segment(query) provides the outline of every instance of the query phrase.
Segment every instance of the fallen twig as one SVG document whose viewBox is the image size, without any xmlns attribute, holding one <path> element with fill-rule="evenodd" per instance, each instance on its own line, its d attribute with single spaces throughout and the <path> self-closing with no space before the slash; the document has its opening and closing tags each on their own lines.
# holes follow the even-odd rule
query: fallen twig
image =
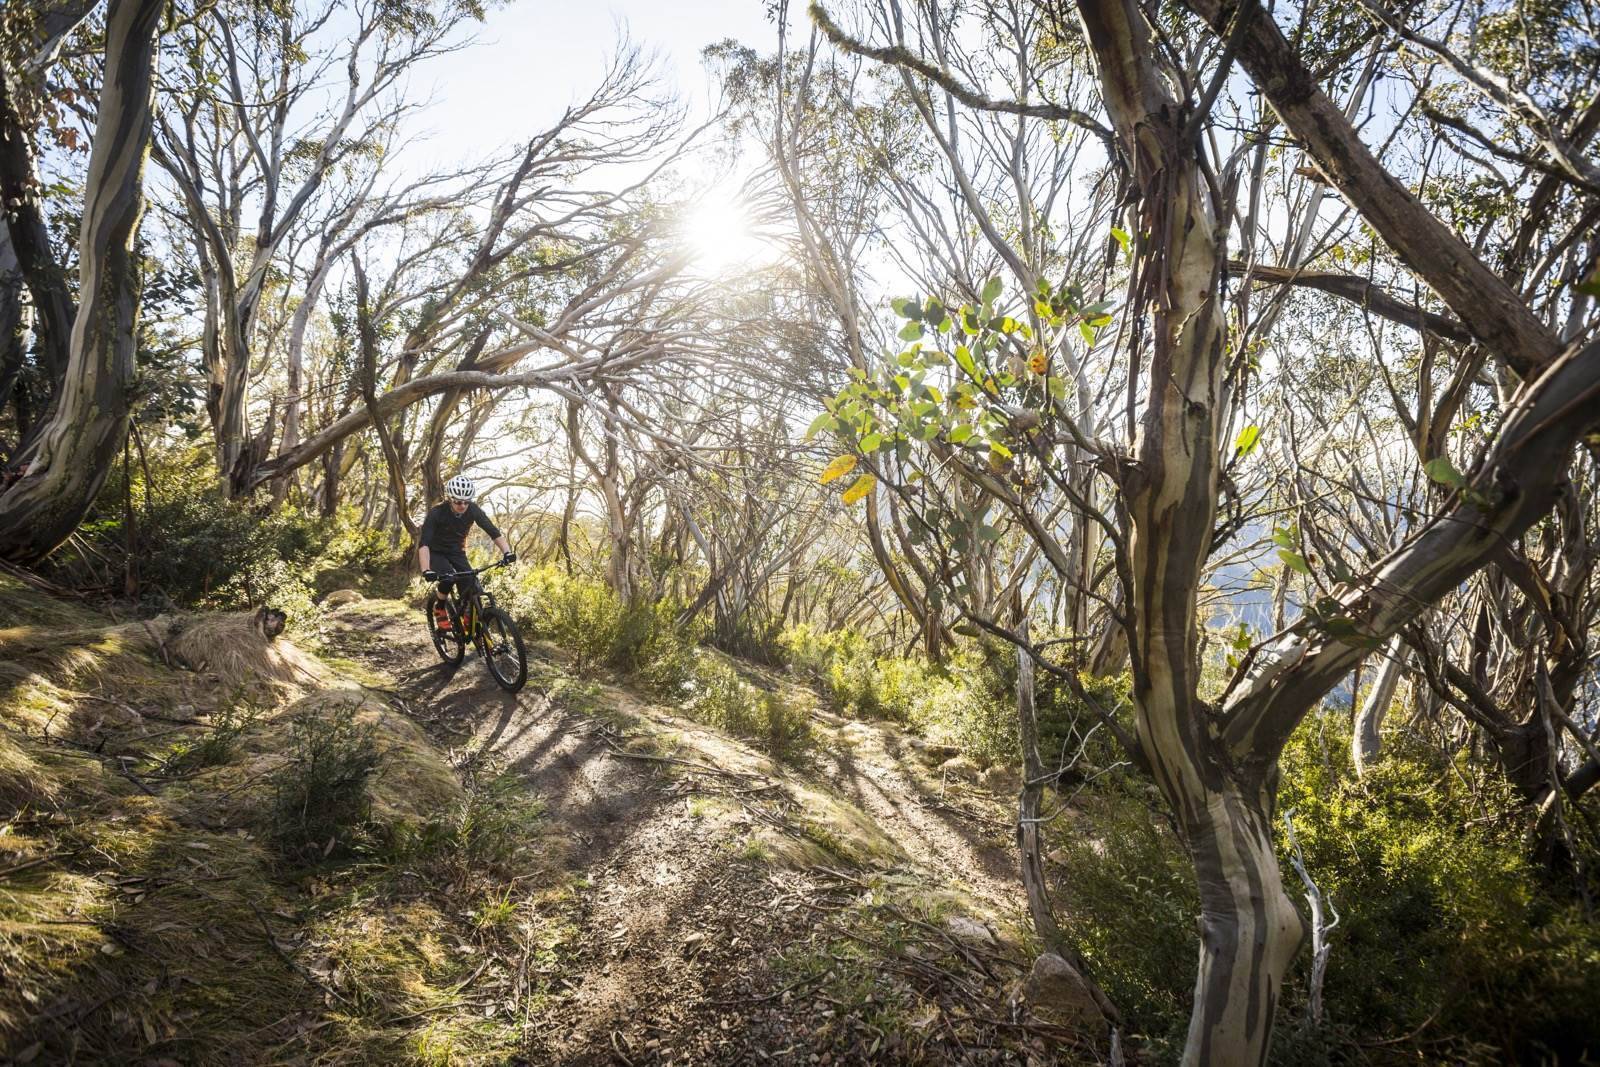
<svg viewBox="0 0 1600 1067">
<path fill-rule="evenodd" d="M 0 878 L 7 877 L 25 870 L 48 863 L 52 861 L 75 855 L 82 849 L 58 852 L 28 860 L 0 870 Z"/>
<path fill-rule="evenodd" d="M 743 772 L 732 771 L 702 763 L 670 757 L 629 752 L 617 746 L 607 738 L 605 742 L 606 746 L 613 754 L 631 759 L 680 765 L 704 772 L 737 779 L 750 780 L 760 780 L 762 776 Z"/>
</svg>

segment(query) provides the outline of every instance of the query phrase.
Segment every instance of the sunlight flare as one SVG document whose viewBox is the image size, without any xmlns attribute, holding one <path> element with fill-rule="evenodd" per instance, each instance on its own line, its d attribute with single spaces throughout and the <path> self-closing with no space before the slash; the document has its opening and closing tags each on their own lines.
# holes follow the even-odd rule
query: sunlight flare
<svg viewBox="0 0 1600 1067">
<path fill-rule="evenodd" d="M 759 262 L 771 256 L 771 247 L 756 232 L 747 205 L 737 198 L 712 194 L 691 208 L 683 219 L 682 234 L 697 269 L 709 274 L 718 274 Z"/>
</svg>

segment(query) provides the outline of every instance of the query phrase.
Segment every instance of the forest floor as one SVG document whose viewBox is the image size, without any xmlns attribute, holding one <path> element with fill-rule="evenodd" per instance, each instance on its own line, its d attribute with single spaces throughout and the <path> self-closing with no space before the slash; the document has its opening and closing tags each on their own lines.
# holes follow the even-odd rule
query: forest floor
<svg viewBox="0 0 1600 1067">
<path fill-rule="evenodd" d="M 385 1062 L 574 1064 L 1095 1062 L 1103 1055 L 1061 1014 L 1023 996 L 1034 951 L 1016 878 L 1010 819 L 1015 783 L 978 779 L 971 766 L 886 724 L 849 722 L 818 707 L 816 694 L 780 675 L 739 664 L 747 679 L 810 711 L 812 742 L 779 762 L 611 679 L 573 676 L 555 647 L 530 648 L 530 683 L 515 696 L 499 691 L 473 653 L 455 670 L 439 663 L 418 610 L 396 601 L 358 600 L 328 613 L 317 671 L 383 724 L 394 750 L 373 810 L 401 814 L 402 841 L 339 861 L 288 868 L 270 855 L 260 814 L 226 805 L 263 773 L 242 754 L 237 772 L 149 773 L 150 726 L 172 719 L 164 665 L 148 662 L 138 734 L 64 741 L 81 753 L 49 748 L 35 730 L 0 767 L 104 762 L 106 784 L 59 789 L 53 813 L 20 807 L 0 867 L 0 962 L 18 965 L 12 993 L 0 982 L 0 1058 L 15 1062 Z M 59 700 L 141 702 L 103 674 L 95 687 L 57 677 Z M 104 844 L 104 821 L 162 828 L 165 847 Z M 215 968 L 195 957 L 201 933 L 225 946 Z M 66 798 L 93 794 L 100 821 L 91 824 Z M 245 753 L 272 748 L 270 717 L 256 742 Z M 184 695 L 203 703 L 206 686 L 185 678 Z M 190 987 L 210 987 L 209 1007 L 194 1007 Z M 29 952 L 68 953 L 47 966 Z M 77 902 L 57 907 L 70 884 Z"/>
</svg>

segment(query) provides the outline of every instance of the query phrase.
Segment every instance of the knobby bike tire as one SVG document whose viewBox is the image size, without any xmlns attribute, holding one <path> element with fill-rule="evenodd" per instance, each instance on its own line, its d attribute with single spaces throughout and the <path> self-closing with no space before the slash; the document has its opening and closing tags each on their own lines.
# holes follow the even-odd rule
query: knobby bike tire
<svg viewBox="0 0 1600 1067">
<path fill-rule="evenodd" d="M 425 602 L 424 609 L 426 622 L 434 647 L 444 663 L 452 667 L 458 666 L 465 657 L 466 641 L 461 635 L 461 620 L 455 609 L 454 604 L 446 599 L 445 603 L 451 619 L 451 630 L 447 632 L 438 629 L 434 621 L 431 602 Z"/>
<path fill-rule="evenodd" d="M 522 688 L 527 679 L 527 661 L 524 643 L 518 627 L 503 610 L 495 609 L 483 613 L 480 622 L 480 650 L 490 674 L 499 686 L 509 692 L 516 692 Z"/>
</svg>

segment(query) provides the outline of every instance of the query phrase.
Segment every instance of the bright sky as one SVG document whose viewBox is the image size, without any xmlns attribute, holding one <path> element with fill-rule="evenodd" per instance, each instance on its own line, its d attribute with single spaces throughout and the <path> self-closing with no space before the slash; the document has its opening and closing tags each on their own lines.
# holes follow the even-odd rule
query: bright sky
<svg viewBox="0 0 1600 1067">
<path fill-rule="evenodd" d="M 420 156 L 457 162 L 497 151 L 546 127 L 571 102 L 586 97 L 597 83 L 618 39 L 624 34 L 647 52 L 658 52 L 668 82 L 691 107 L 691 119 L 703 116 L 716 86 L 700 61 L 700 50 L 729 37 L 767 53 L 776 50 L 776 27 L 767 19 L 765 0 L 698 0 L 687 4 L 661 0 L 514 0 L 508 6 L 491 11 L 473 46 L 430 64 L 413 82 L 420 94 L 431 88 L 436 102 L 419 123 L 433 131 Z"/>
</svg>

